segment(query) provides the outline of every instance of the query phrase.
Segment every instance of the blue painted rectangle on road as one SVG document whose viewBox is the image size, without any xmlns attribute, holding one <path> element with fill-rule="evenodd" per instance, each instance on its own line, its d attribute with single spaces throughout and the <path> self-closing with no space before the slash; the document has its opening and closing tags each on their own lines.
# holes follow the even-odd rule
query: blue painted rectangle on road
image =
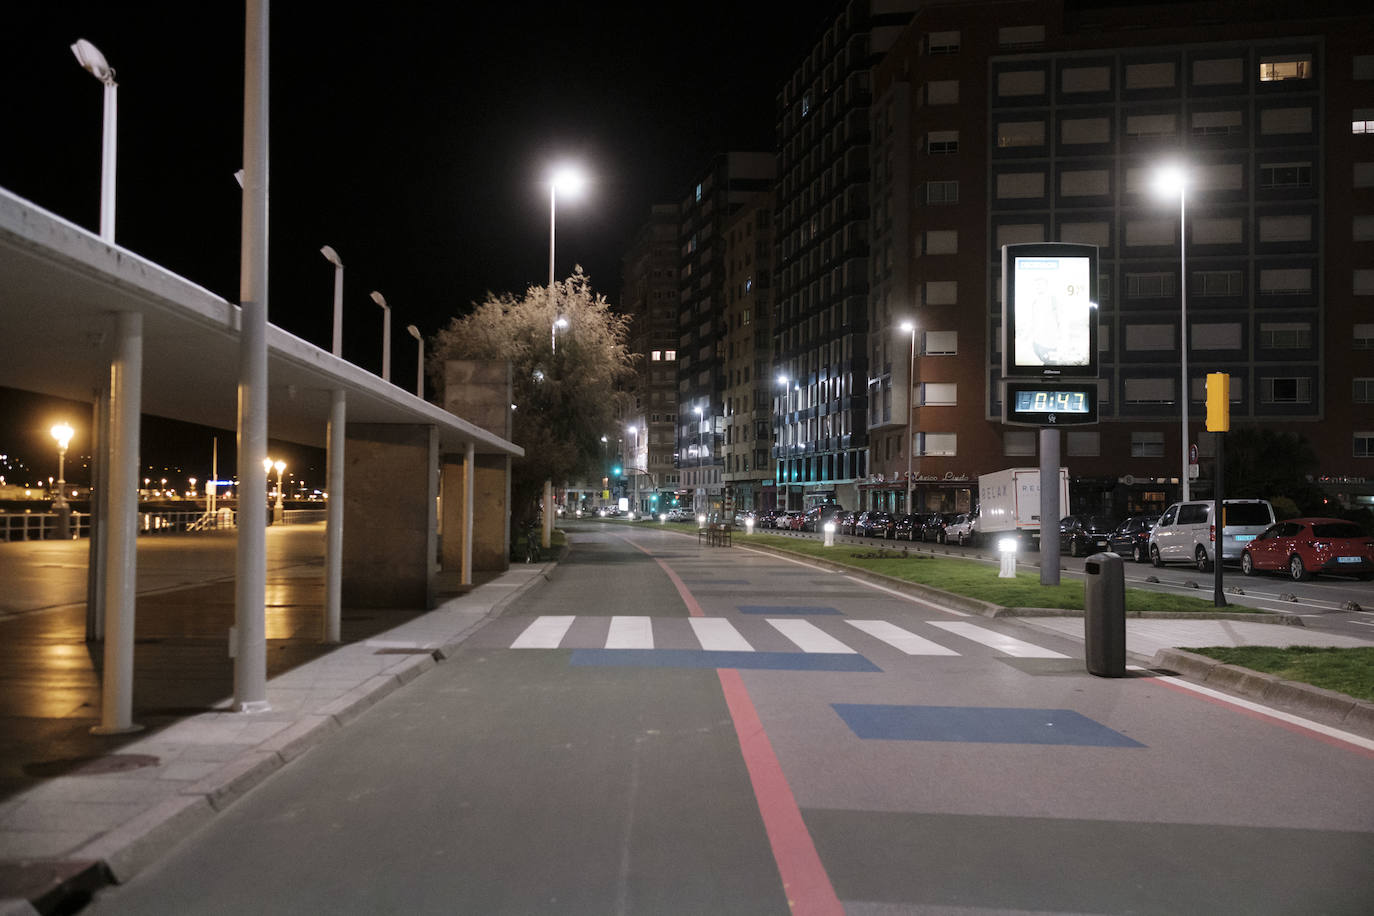
<svg viewBox="0 0 1374 916">
<path fill-rule="evenodd" d="M 719 668 L 812 671 L 881 672 L 875 664 L 858 654 L 684 650 L 627 650 L 579 649 L 571 652 L 570 665 L 577 666 L 622 667 Z"/>
<path fill-rule="evenodd" d="M 793 615 L 842 615 L 841 611 L 833 607 L 817 606 L 783 606 L 761 605 L 743 605 L 736 608 L 743 614 Z"/>
<path fill-rule="evenodd" d="M 868 739 L 1113 747 L 1142 747 L 1146 746 L 1071 710 L 1049 709 L 833 704 L 835 710 L 858 737 Z"/>
</svg>

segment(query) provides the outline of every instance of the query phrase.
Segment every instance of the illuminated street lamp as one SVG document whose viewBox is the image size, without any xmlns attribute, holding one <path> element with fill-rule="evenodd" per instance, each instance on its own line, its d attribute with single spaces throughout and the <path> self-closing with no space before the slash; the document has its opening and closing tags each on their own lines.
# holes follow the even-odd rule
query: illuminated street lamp
<svg viewBox="0 0 1374 916">
<path fill-rule="evenodd" d="M 407 326 L 407 332 L 418 342 L 418 357 L 416 387 L 416 397 L 423 399 L 424 395 L 424 343 L 421 334 L 416 326 L 412 324 Z"/>
<path fill-rule="evenodd" d="M 913 417 L 915 382 L 914 369 L 917 327 L 913 321 L 905 321 L 900 325 L 900 329 L 911 334 L 911 345 L 910 368 L 907 386 L 907 426 L 906 439 L 907 467 L 905 501 L 904 505 L 906 513 L 912 513 L 912 459 L 914 448 L 912 415 Z"/>
<path fill-rule="evenodd" d="M 391 313 L 388 304 L 380 292 L 374 291 L 370 294 L 373 301 L 382 308 L 384 317 L 383 328 L 383 353 L 381 378 L 385 381 L 390 381 L 390 337 Z"/>
<path fill-rule="evenodd" d="M 322 254 L 335 268 L 334 296 L 333 301 L 333 325 L 332 352 L 335 357 L 342 357 L 342 302 L 343 280 L 343 264 L 338 254 L 331 246 L 325 245 L 320 249 Z"/>
<path fill-rule="evenodd" d="M 277 524 L 282 521 L 284 510 L 282 491 L 282 474 L 286 466 L 285 462 L 281 460 L 274 461 L 269 457 L 263 459 L 263 466 L 265 474 L 270 474 L 271 470 L 275 469 L 277 473 L 277 481 L 275 499 L 273 510 L 273 524 Z"/>
<path fill-rule="evenodd" d="M 66 499 L 64 474 L 65 456 L 69 443 L 74 434 L 72 427 L 63 421 L 53 426 L 50 432 L 58 444 L 59 455 L 58 478 L 56 484 L 56 496 L 51 506 L 57 514 L 57 538 L 62 539 L 70 539 L 70 507 Z"/>
<path fill-rule="evenodd" d="M 110 244 L 114 244 L 115 198 L 115 181 L 117 142 L 117 87 L 114 70 L 95 46 L 85 39 L 80 39 L 70 47 L 81 66 L 98 79 L 104 86 L 104 105 L 102 149 L 100 231 L 102 240 Z"/>
<path fill-rule="evenodd" d="M 552 331 L 552 349 L 556 353 L 556 334 L 560 321 L 566 327 L 566 320 L 557 315 L 557 309 L 555 299 L 555 243 L 556 201 L 559 191 L 571 195 L 577 195 L 585 185 L 585 176 L 578 170 L 569 166 L 564 166 L 555 171 L 550 181 L 549 287 L 548 291 L 550 311 L 556 316 Z"/>
<path fill-rule="evenodd" d="M 1181 408 L 1181 468 L 1182 500 L 1190 500 L 1189 465 L 1188 407 L 1190 395 L 1188 373 L 1188 352 L 1186 246 L 1186 197 L 1188 181 L 1188 174 L 1182 167 L 1176 165 L 1162 168 L 1156 177 L 1156 191 L 1163 196 L 1178 196 L 1180 211 L 1180 236 L 1181 348 L 1181 386 L 1179 399 Z"/>
</svg>

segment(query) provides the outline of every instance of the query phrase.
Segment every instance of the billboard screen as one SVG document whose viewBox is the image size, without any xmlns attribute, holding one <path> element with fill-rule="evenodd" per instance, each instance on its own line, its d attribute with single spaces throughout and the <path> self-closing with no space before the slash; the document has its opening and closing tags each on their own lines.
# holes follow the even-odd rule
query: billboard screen
<svg viewBox="0 0 1374 916">
<path fill-rule="evenodd" d="M 1003 246 L 1003 377 L 1096 377 L 1098 373 L 1097 246 L 1063 243 L 1038 243 Z"/>
</svg>

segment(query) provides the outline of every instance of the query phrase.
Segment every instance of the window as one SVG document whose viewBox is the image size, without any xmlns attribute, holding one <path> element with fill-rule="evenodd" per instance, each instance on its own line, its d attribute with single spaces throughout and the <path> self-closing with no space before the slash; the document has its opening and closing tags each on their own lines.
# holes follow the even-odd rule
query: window
<svg viewBox="0 0 1374 916">
<path fill-rule="evenodd" d="M 920 405 L 925 406 L 953 406 L 957 404 L 957 383 L 921 383 Z"/>
<path fill-rule="evenodd" d="M 959 181 L 955 180 L 949 181 L 935 181 L 927 182 L 925 186 L 925 203 L 930 204 L 953 204 L 958 202 Z"/>
<path fill-rule="evenodd" d="M 1170 378 L 1127 378 L 1124 383 L 1124 401 L 1130 404 L 1170 404 L 1174 403 L 1175 380 Z"/>
<path fill-rule="evenodd" d="M 930 281 L 925 284 L 924 305 L 948 305 L 957 303 L 957 291 L 958 285 L 957 281 Z"/>
<path fill-rule="evenodd" d="M 1177 339 L 1174 324 L 1127 324 L 1125 331 L 1125 346 L 1128 351 L 1170 351 L 1175 349 Z"/>
<path fill-rule="evenodd" d="M 1240 84 L 1244 82 L 1244 58 L 1226 58 L 1224 59 L 1203 59 L 1193 61 L 1193 82 L 1195 86 Z"/>
<path fill-rule="evenodd" d="M 927 135 L 927 152 L 932 155 L 955 154 L 958 150 L 958 130 L 948 130 L 946 131 L 930 131 Z"/>
<path fill-rule="evenodd" d="M 1127 136 L 1136 138 L 1173 136 L 1177 130 L 1176 116 L 1172 114 L 1156 114 L 1152 115 L 1127 115 L 1125 131 Z"/>
<path fill-rule="evenodd" d="M 1235 110 L 1205 111 L 1194 112 L 1191 116 L 1191 132 L 1195 135 L 1203 136 L 1210 135 L 1222 135 L 1238 133 L 1243 130 L 1243 119 L 1242 112 Z"/>
<path fill-rule="evenodd" d="M 1362 404 L 1374 403 L 1374 378 L 1368 377 L 1358 377 L 1353 379 L 1353 402 Z"/>
<path fill-rule="evenodd" d="M 1374 133 L 1374 109 L 1355 109 L 1352 113 L 1352 134 L 1369 134 Z"/>
<path fill-rule="evenodd" d="M 1260 111 L 1260 132 L 1265 135 L 1306 134 L 1312 132 L 1312 109 L 1308 107 L 1295 107 L 1291 108 L 1273 108 Z"/>
<path fill-rule="evenodd" d="M 1260 82 L 1270 82 L 1297 79 L 1310 79 L 1313 75 L 1311 54 L 1299 54 L 1301 55 L 1269 56 L 1261 58 L 1260 69 Z"/>
<path fill-rule="evenodd" d="M 1243 396 L 1244 378 L 1240 376 L 1231 375 L 1228 387 L 1229 401 L 1233 404 L 1241 404 L 1244 400 Z M 1192 401 L 1202 403 L 1206 398 L 1206 377 L 1190 379 L 1190 394 Z M 1215 452 L 1214 448 L 1210 453 L 1204 451 L 1206 445 L 1200 445 L 1200 452 L 1209 457 L 1215 457 Z"/>
<path fill-rule="evenodd" d="M 1045 172 L 1028 172 L 1026 173 L 1005 173 L 997 175 L 996 182 L 996 195 L 998 199 L 1037 199 L 1045 196 Z"/>
<path fill-rule="evenodd" d="M 1356 295 L 1374 295 L 1374 269 L 1357 269 L 1353 271 L 1353 293 Z"/>
<path fill-rule="evenodd" d="M 1368 215 L 1353 216 L 1352 223 L 1352 239 L 1355 241 L 1370 241 L 1374 240 L 1374 216 Z"/>
<path fill-rule="evenodd" d="M 1067 434 L 1066 440 L 1067 455 L 1071 457 L 1095 457 L 1100 456 L 1100 433 L 1095 431 L 1078 431 L 1070 430 Z"/>
<path fill-rule="evenodd" d="M 1261 403 L 1270 404 L 1304 404 L 1311 402 L 1311 379 L 1291 377 L 1261 377 L 1259 386 Z"/>
<path fill-rule="evenodd" d="M 959 80 L 940 80 L 927 83 L 926 88 L 926 101 L 928 105 L 949 104 L 957 104 L 959 100 Z"/>
<path fill-rule="evenodd" d="M 670 361 L 675 361 L 677 358 L 675 350 L 664 350 L 664 356 L 665 360 Z"/>
<path fill-rule="evenodd" d="M 1018 46 L 1042 43 L 1045 39 L 1045 27 L 1041 25 L 1027 25 L 1025 26 L 1012 26 L 999 28 L 998 33 L 999 46 Z"/>
<path fill-rule="evenodd" d="M 1036 433 L 1031 430 L 1008 430 L 1003 435 L 1004 456 L 1036 456 Z"/>
<path fill-rule="evenodd" d="M 1312 332 L 1310 323 L 1304 322 L 1278 323 L 1262 322 L 1260 326 L 1259 345 L 1261 349 L 1305 349 L 1312 347 Z"/>
<path fill-rule="evenodd" d="M 1151 89 L 1172 87 L 1175 83 L 1174 64 L 1171 60 L 1151 63 L 1128 64 L 1125 69 L 1125 88 L 1130 89 Z"/>
<path fill-rule="evenodd" d="M 946 455 L 952 456 L 957 454 L 957 434 L 950 432 L 932 433 L 919 431 L 916 435 L 917 443 L 917 453 L 923 456 Z"/>
<path fill-rule="evenodd" d="M 1059 231 L 1059 241 L 1066 242 L 1095 245 L 1101 248 L 1109 247 L 1110 241 L 1110 223 L 1106 220 L 1087 222 L 1065 222 L 1060 224 Z"/>
<path fill-rule="evenodd" d="M 938 355 L 957 355 L 957 331 L 926 331 L 924 335 L 924 343 L 921 355 L 929 356 Z"/>
<path fill-rule="evenodd" d="M 924 254 L 956 254 L 958 250 L 958 230 L 929 230 L 924 233 Z"/>
<path fill-rule="evenodd" d="M 1061 74 L 1061 86 L 1064 93 L 1101 92 L 1109 91 L 1111 87 L 1111 69 L 1106 66 L 1096 66 L 1092 67 L 1077 67 L 1065 68 Z"/>
<path fill-rule="evenodd" d="M 1358 349 L 1367 350 L 1374 349 L 1374 323 L 1354 324 L 1352 331 L 1352 349 Z"/>
<path fill-rule="evenodd" d="M 662 350 L 653 350 L 651 353 L 651 361 L 657 362 L 662 360 Z"/>
<path fill-rule="evenodd" d="M 1243 348 L 1242 324 L 1237 323 L 1199 323 L 1191 325 L 1191 350 L 1239 350 Z"/>
<path fill-rule="evenodd" d="M 1131 456 L 1137 458 L 1161 458 L 1164 454 L 1164 434 L 1160 432 L 1140 432 L 1131 432 Z"/>
<path fill-rule="evenodd" d="M 1260 187 L 1265 189 L 1284 188 L 1303 188 L 1310 187 L 1312 182 L 1312 168 L 1310 162 L 1294 162 L 1290 163 L 1263 163 L 1259 169 Z"/>
<path fill-rule="evenodd" d="M 1045 226 L 1039 222 L 1030 224 L 1006 224 L 998 226 L 996 230 L 996 245 L 998 249 L 1005 245 L 1045 241 Z"/>
<path fill-rule="evenodd" d="M 1107 117 L 1100 118 L 1072 118 L 1064 119 L 1061 123 L 1061 141 L 1065 144 L 1100 144 L 1110 142 L 1110 121 Z"/>
<path fill-rule="evenodd" d="M 1104 196 L 1110 193 L 1109 171 L 1105 169 L 1085 170 L 1065 171 L 1060 174 L 1060 194 L 1065 197 L 1086 196 Z"/>
<path fill-rule="evenodd" d="M 960 48 L 960 31 L 953 31 L 929 32 L 927 38 L 927 52 L 932 55 L 957 53 Z"/>
<path fill-rule="evenodd" d="M 1045 125 L 1043 120 L 1036 121 L 1006 122 L 999 124 L 997 130 L 997 147 L 1002 148 L 1013 148 L 1043 146 L 1045 142 Z"/>
<path fill-rule="evenodd" d="M 1312 216 L 1304 214 L 1291 214 L 1287 215 L 1262 216 L 1259 221 L 1259 242 L 1272 242 L 1310 241 L 1312 236 Z"/>
<path fill-rule="evenodd" d="M 1239 216 L 1230 218 L 1197 218 L 1192 223 L 1192 242 L 1199 245 L 1214 244 L 1238 244 L 1243 242 L 1243 221 Z"/>
<path fill-rule="evenodd" d="M 1166 219 L 1131 219 L 1126 222 L 1125 242 L 1127 246 L 1177 246 L 1177 237 L 1174 231 L 1176 222 Z"/>
<path fill-rule="evenodd" d="M 999 73 L 997 77 L 997 95 L 1005 97 L 1036 96 L 1045 94 L 1046 75 L 1044 71 L 1039 69 L 1023 71 L 1009 71 Z"/>
<path fill-rule="evenodd" d="M 1361 457 L 1365 458 L 1374 457 L 1374 431 L 1366 431 L 1353 433 L 1353 456 L 1358 458 Z"/>
<path fill-rule="evenodd" d="M 1243 271 L 1233 270 L 1231 271 L 1196 271 L 1191 274 L 1190 285 L 1190 295 L 1198 297 L 1225 297 L 1243 295 Z"/>
<path fill-rule="evenodd" d="M 1259 279 L 1260 293 L 1276 295 L 1309 293 L 1312 289 L 1312 268 L 1274 268 L 1272 269 L 1261 269 Z"/>
</svg>

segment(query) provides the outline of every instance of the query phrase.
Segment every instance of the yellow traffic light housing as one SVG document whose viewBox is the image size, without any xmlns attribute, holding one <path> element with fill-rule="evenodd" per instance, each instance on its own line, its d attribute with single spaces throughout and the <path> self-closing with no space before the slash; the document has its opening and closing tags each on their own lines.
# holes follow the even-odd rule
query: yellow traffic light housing
<svg viewBox="0 0 1374 916">
<path fill-rule="evenodd" d="M 1209 373 L 1206 378 L 1206 429 L 1211 432 L 1229 432 L 1229 373 Z"/>
</svg>

